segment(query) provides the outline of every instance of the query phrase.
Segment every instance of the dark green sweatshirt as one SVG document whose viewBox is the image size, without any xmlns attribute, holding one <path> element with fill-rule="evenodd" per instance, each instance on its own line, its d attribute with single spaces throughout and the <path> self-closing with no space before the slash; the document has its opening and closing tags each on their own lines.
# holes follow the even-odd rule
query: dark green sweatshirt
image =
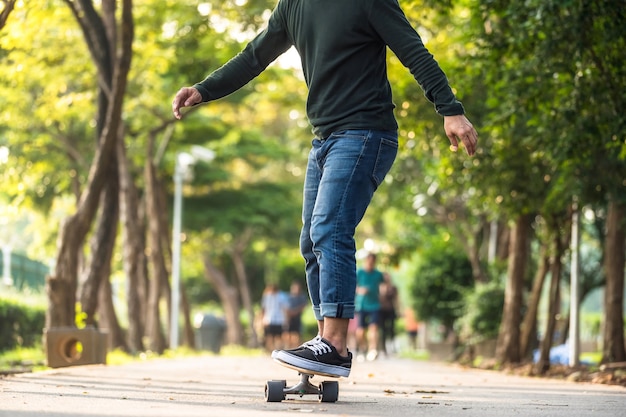
<svg viewBox="0 0 626 417">
<path fill-rule="evenodd" d="M 307 114 L 315 135 L 323 139 L 336 130 L 356 129 L 397 130 L 397 124 L 393 113 L 392 92 L 387 76 L 386 57 L 387 45 L 411 72 L 424 91 L 426 98 L 435 104 L 436 111 L 443 116 L 464 114 L 462 104 L 455 98 L 445 75 L 407 19 L 396 0 L 279 0 L 266 28 L 247 45 L 244 50 L 195 86 L 205 102 L 218 99 L 236 91 L 262 72 L 269 64 L 293 45 L 300 55 L 305 79 L 308 87 Z"/>
</svg>

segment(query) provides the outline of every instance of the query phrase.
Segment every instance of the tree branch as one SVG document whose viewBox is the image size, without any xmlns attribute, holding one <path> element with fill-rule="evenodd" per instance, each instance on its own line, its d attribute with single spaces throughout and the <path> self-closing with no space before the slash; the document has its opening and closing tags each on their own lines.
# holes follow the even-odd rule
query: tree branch
<svg viewBox="0 0 626 417">
<path fill-rule="evenodd" d="M 17 0 L 5 0 L 1 2 L 5 4 L 3 8 L 0 12 L 0 31 L 5 26 L 9 16 L 13 9 Z"/>
</svg>

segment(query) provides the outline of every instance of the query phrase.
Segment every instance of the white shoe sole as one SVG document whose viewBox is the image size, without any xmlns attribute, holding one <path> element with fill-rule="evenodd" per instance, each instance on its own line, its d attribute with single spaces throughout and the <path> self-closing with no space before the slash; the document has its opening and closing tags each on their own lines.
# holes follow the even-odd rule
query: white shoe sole
<svg viewBox="0 0 626 417">
<path fill-rule="evenodd" d="M 324 376 L 336 378 L 343 377 L 348 377 L 350 373 L 350 368 L 346 368 L 341 366 L 330 365 L 312 361 L 293 355 L 283 351 L 273 351 L 271 357 L 276 361 L 282 365 L 302 373 Z"/>
</svg>

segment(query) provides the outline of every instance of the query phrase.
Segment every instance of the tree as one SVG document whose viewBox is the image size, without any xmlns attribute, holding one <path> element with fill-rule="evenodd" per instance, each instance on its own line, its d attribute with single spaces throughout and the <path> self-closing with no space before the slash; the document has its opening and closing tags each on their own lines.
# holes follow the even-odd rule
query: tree
<svg viewBox="0 0 626 417">
<path fill-rule="evenodd" d="M 208 229 L 203 232 L 205 239 L 205 252 L 204 256 L 205 274 L 212 284 L 218 284 L 217 290 L 226 313 L 227 328 L 239 328 L 239 324 L 232 322 L 240 318 L 233 313 L 242 305 L 248 317 L 248 344 L 255 347 L 259 344 L 256 334 L 252 292 L 249 285 L 248 270 L 244 261 L 256 245 L 261 248 L 270 246 L 272 241 L 286 241 L 291 235 L 295 238 L 298 234 L 299 201 L 294 198 L 295 191 L 293 186 L 289 184 L 252 183 L 235 189 L 228 189 L 212 193 L 200 198 L 187 198 L 186 206 L 192 209 L 201 206 L 206 208 L 202 211 L 194 210 L 187 217 L 190 224 Z M 236 335 L 229 332 L 229 340 L 239 343 L 243 342 L 243 334 Z M 267 257 L 267 250 L 260 249 L 262 259 Z M 231 267 L 233 279 L 228 278 Z M 224 264 L 227 259 L 230 264 Z"/>
<path fill-rule="evenodd" d="M 127 298 L 129 323 L 127 336 L 128 346 L 131 353 L 134 353 L 145 350 L 143 341 L 147 311 L 146 304 L 148 291 L 147 272 L 145 258 L 145 216 L 141 216 L 140 211 L 139 190 L 134 182 L 134 178 L 131 172 L 131 165 L 126 154 L 125 145 L 120 141 L 117 146 L 117 154 L 119 163 L 120 191 L 120 219 L 122 223 L 122 230 L 124 254 L 124 269 L 127 279 Z"/>
<path fill-rule="evenodd" d="M 607 277 L 605 291 L 605 327 L 603 341 L 604 341 L 602 362 L 622 362 L 626 360 L 624 340 L 624 274 L 626 247 L 626 207 L 616 202 L 610 202 L 607 218 L 607 235 L 605 240 L 606 252 L 604 267 Z"/>
<path fill-rule="evenodd" d="M 555 216 L 548 220 L 548 225 L 549 235 L 552 240 L 550 260 L 550 282 L 548 304 L 548 314 L 543 339 L 540 346 L 540 355 L 535 367 L 536 373 L 543 374 L 550 368 L 550 352 L 553 344 L 557 318 L 561 310 L 561 286 L 563 265 L 562 260 L 569 241 L 569 233 L 564 235 L 558 231 L 564 229 L 571 230 L 566 225 L 560 224 L 561 216 Z"/>
<path fill-rule="evenodd" d="M 0 30 L 4 27 L 9 16 L 11 12 L 14 8 L 15 6 L 16 0 L 3 0 L 2 2 L 3 6 L 0 10 Z"/>
<path fill-rule="evenodd" d="M 505 296 L 504 309 L 498 339 L 496 357 L 501 363 L 512 362 L 519 362 L 521 358 L 520 345 L 520 326 L 522 319 L 522 310 L 523 284 L 527 270 L 530 226 L 529 216 L 522 215 L 517 220 L 512 232 L 510 244 L 509 258 Z"/>
<path fill-rule="evenodd" d="M 76 2 L 66 0 L 82 30 L 98 71 L 101 106 L 98 118 L 102 123 L 98 141 L 98 147 L 91 166 L 88 183 L 80 198 L 75 214 L 69 217 L 61 227 L 57 259 L 54 271 L 47 279 L 47 291 L 50 302 L 46 319 L 47 328 L 67 326 L 74 326 L 78 262 L 78 256 L 82 244 L 97 210 L 101 192 L 106 183 L 108 170 L 108 161 L 114 158 L 121 119 L 122 106 L 131 62 L 133 33 L 132 0 L 124 0 L 122 4 L 121 19 L 119 24 L 120 42 L 118 51 L 113 30 L 117 27 L 107 26 L 114 24 L 115 8 L 111 0 L 103 2 L 104 12 L 102 16 L 95 10 L 93 3 L 86 1 Z M 117 55 L 111 56 L 111 51 L 116 51 Z"/>
<path fill-rule="evenodd" d="M 444 241 L 440 241 L 440 243 L 426 250 L 421 254 L 422 260 L 411 284 L 411 292 L 417 314 L 423 320 L 436 320 L 441 322 L 445 329 L 445 336 L 454 335 L 454 323 L 464 312 L 463 298 L 465 290 L 473 287 L 473 282 L 471 265 L 467 259 L 451 246 Z"/>
<path fill-rule="evenodd" d="M 497 129 L 507 137 L 508 151 L 513 151 L 519 158 L 518 148 L 524 147 L 528 156 L 519 159 L 529 161 L 526 169 L 514 170 L 517 162 L 510 159 L 501 165 L 507 171 L 524 179 L 528 185 L 527 190 L 537 198 L 525 202 L 526 209 L 520 212 L 536 213 L 560 225 L 567 224 L 567 206 L 573 195 L 581 195 L 583 203 L 595 204 L 620 189 L 622 196 L 624 184 L 613 173 L 623 178 L 625 165 L 615 142 L 605 140 L 623 132 L 623 117 L 617 114 L 608 115 L 591 102 L 611 103 L 610 109 L 623 105 L 623 96 L 614 93 L 624 84 L 623 55 L 618 53 L 624 34 L 617 29 L 625 13 L 612 1 L 569 3 L 554 1 L 535 1 L 520 3 L 491 1 L 471 3 L 478 21 L 477 30 L 489 88 L 496 101 L 490 103 L 490 119 L 497 123 Z M 510 195 L 520 196 L 518 185 L 512 180 Z M 553 252 L 551 270 L 557 271 L 557 254 Z M 560 227 L 551 232 L 562 235 Z M 563 241 L 565 235 L 552 237 Z M 596 169 L 602 165 L 603 174 Z"/>
</svg>

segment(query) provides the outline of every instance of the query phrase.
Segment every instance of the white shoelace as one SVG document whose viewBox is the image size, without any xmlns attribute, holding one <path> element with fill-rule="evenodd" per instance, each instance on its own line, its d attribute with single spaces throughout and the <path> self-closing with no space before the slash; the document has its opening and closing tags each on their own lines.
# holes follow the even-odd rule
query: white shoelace
<svg viewBox="0 0 626 417">
<path fill-rule="evenodd" d="M 300 346 L 304 348 L 317 343 L 321 340 L 321 336 L 319 334 L 312 339 L 303 343 L 303 344 Z"/>
<path fill-rule="evenodd" d="M 330 346 L 320 339 L 318 340 L 313 340 L 305 347 L 308 349 L 313 351 L 316 355 L 320 355 L 326 353 L 330 353 L 332 350 Z"/>
</svg>

